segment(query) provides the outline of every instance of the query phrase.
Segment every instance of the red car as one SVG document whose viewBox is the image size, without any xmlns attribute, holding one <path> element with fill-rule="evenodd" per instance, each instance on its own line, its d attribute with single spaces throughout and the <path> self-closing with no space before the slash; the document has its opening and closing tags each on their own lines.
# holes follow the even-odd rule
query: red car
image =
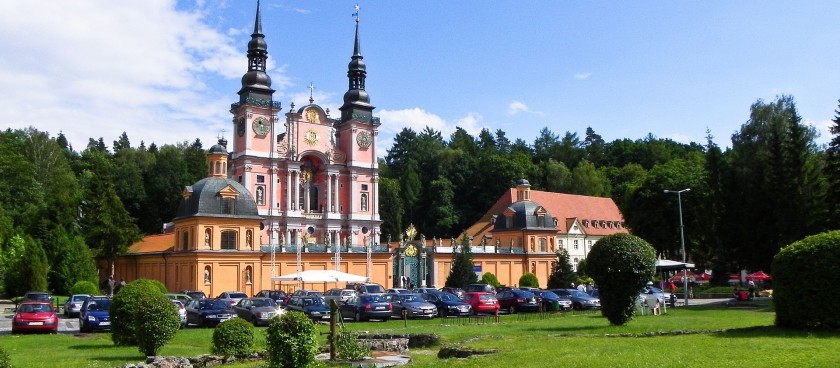
<svg viewBox="0 0 840 368">
<path fill-rule="evenodd" d="M 474 314 L 481 313 L 497 314 L 500 308 L 499 303 L 495 296 L 493 294 L 486 292 L 466 292 L 464 295 L 464 301 L 472 306 L 473 312 Z"/>
<path fill-rule="evenodd" d="M 58 329 L 58 317 L 55 310 L 50 302 L 27 301 L 18 305 L 17 309 L 12 322 L 12 333 L 31 332 L 40 332 L 57 333 Z"/>
</svg>

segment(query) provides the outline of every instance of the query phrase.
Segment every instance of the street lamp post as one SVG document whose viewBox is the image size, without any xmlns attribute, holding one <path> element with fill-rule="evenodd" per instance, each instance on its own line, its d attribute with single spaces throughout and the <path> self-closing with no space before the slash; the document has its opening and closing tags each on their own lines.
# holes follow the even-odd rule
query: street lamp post
<svg viewBox="0 0 840 368">
<path fill-rule="evenodd" d="M 664 193 L 676 193 L 678 198 L 679 224 L 680 228 L 681 244 L 682 261 L 684 265 L 687 261 L 686 256 L 683 226 L 683 219 L 681 207 L 681 193 L 685 192 L 690 191 L 690 187 L 682 190 L 664 190 Z M 688 304 L 688 281 L 687 272 L 684 272 L 683 278 L 684 282 L 684 297 L 686 307 Z"/>
</svg>

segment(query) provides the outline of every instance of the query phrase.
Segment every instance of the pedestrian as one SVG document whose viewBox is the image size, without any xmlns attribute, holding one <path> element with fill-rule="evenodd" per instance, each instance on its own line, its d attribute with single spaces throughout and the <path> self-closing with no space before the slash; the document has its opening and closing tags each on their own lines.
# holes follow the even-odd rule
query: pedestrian
<svg viewBox="0 0 840 368">
<path fill-rule="evenodd" d="M 748 295 L 751 300 L 755 295 L 755 290 L 756 286 L 754 281 L 753 280 L 749 280 L 748 283 Z"/>
<path fill-rule="evenodd" d="M 579 285 L 578 283 L 577 290 L 578 290 L 585 293 L 586 291 L 586 287 L 584 283 L 580 283 Z"/>
<path fill-rule="evenodd" d="M 120 283 L 118 284 L 117 285 L 114 292 L 115 294 L 119 292 L 123 288 L 126 286 L 126 283 L 124 279 L 121 279 Z"/>
<path fill-rule="evenodd" d="M 672 282 L 669 281 L 668 285 L 668 289 L 671 294 L 674 294 L 676 290 L 676 285 Z"/>
<path fill-rule="evenodd" d="M 659 315 L 661 314 L 660 309 L 660 303 L 658 299 L 657 300 L 652 310 L 654 316 L 655 315 Z"/>
<path fill-rule="evenodd" d="M 116 284 L 116 282 L 113 277 L 114 276 L 109 276 L 107 283 L 109 296 L 113 296 Z"/>
</svg>

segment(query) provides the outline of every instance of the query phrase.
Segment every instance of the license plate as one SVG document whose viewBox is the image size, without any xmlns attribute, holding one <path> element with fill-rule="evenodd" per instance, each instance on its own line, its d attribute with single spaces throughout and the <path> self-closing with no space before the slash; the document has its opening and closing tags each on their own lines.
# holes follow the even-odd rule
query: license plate
<svg viewBox="0 0 840 368">
<path fill-rule="evenodd" d="M 427 314 L 432 314 L 432 310 L 425 310 L 424 313 Z"/>
<path fill-rule="evenodd" d="M 29 325 L 42 325 L 45 323 L 43 322 L 29 322 Z"/>
<path fill-rule="evenodd" d="M 380 307 L 375 307 L 375 310 L 385 310 L 385 307 L 383 306 L 378 306 Z"/>
<path fill-rule="evenodd" d="M 107 326 L 111 324 L 109 321 L 107 322 L 100 322 L 100 326 Z"/>
</svg>

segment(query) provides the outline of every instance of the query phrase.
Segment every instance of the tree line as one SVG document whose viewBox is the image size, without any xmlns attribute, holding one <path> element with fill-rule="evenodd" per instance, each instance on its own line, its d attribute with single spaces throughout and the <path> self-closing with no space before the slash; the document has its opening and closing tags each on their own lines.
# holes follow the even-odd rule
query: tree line
<svg viewBox="0 0 840 368">
<path fill-rule="evenodd" d="M 627 138 L 607 142 L 589 126 L 582 137 L 570 130 L 561 135 L 544 127 L 531 144 L 522 139 L 509 140 L 503 130 L 483 130 L 475 137 L 459 127 L 445 139 L 441 132 L 428 127 L 419 132 L 407 128 L 398 133 L 380 164 L 380 210 L 383 238 L 397 238 L 410 223 L 427 238 L 453 238 L 475 222 L 520 178 L 528 179 L 535 190 L 608 197 L 616 201 L 631 232 L 651 243 L 659 256 L 681 260 L 677 196 L 662 191 L 692 188 L 681 196 L 686 253 L 700 267 L 724 271 L 769 269 L 772 257 L 781 247 L 809 235 L 836 228 L 840 218 L 840 108 L 836 112 L 828 146 L 816 146 L 816 130 L 802 122 L 792 96 L 780 96 L 770 102 L 759 100 L 750 106 L 750 118 L 731 135 L 731 146 L 722 150 L 708 131 L 706 142 L 685 144 L 649 135 L 635 140 Z M 163 225 L 175 216 L 182 188 L 206 176 L 206 152 L 199 140 L 161 146 L 140 144 L 133 148 L 125 132 L 108 148 L 103 139 L 91 139 L 85 148 L 76 152 L 60 132 L 56 137 L 33 128 L 0 131 L 0 274 L 8 294 L 27 289 L 66 291 L 78 280 L 97 281 L 98 273 L 109 274 L 109 270 L 98 270 L 91 257 L 112 259 L 146 234 L 160 234 Z"/>
</svg>

